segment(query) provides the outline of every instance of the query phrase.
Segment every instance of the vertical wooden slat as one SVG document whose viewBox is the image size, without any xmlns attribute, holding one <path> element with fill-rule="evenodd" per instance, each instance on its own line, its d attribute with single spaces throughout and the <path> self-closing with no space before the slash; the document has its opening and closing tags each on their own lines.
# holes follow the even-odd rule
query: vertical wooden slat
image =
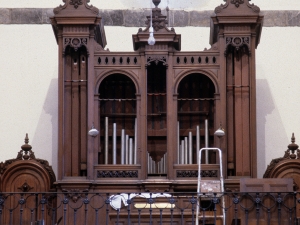
<svg viewBox="0 0 300 225">
<path fill-rule="evenodd" d="M 249 58 L 247 53 L 243 53 L 242 58 L 242 86 L 241 90 L 242 92 L 242 112 L 241 112 L 243 117 L 242 121 L 243 127 L 243 133 L 242 131 L 243 137 L 242 136 L 243 145 L 242 149 L 243 153 L 243 176 L 250 176 L 251 167 L 250 169 L 251 162 L 250 143 L 249 137 L 250 139 L 250 119 L 249 121 L 250 115 L 250 107 L 249 102 L 250 98 L 249 91 Z"/>
<path fill-rule="evenodd" d="M 234 58 L 234 86 L 235 84 L 234 93 L 234 102 L 235 108 L 234 106 L 235 118 L 235 140 L 236 162 L 236 175 L 238 176 L 242 176 L 243 174 L 243 164 L 242 160 L 239 160 L 243 157 L 243 142 L 242 137 L 243 139 L 242 130 L 242 121 L 243 123 L 242 116 L 242 97 L 241 93 L 242 77 L 242 63 L 240 56 L 240 52 L 236 52 L 237 54 Z"/>
<path fill-rule="evenodd" d="M 233 78 L 234 80 L 233 71 L 233 53 L 231 53 L 227 55 L 226 68 L 227 68 L 226 72 L 227 78 L 226 77 L 227 93 L 227 130 L 228 150 L 228 162 L 227 162 L 231 173 L 234 171 L 234 148 L 235 144 L 234 131 L 234 105 L 233 84 L 234 86 Z M 229 175 L 233 175 L 235 174 L 229 174 Z"/>
<path fill-rule="evenodd" d="M 80 103 L 79 107 L 80 111 L 80 159 L 80 170 L 86 170 L 87 168 L 87 129 L 88 131 L 87 124 L 87 82 L 81 82 L 80 85 Z M 80 68 L 79 79 L 82 80 L 87 80 L 87 74 L 86 76 L 87 69 L 86 67 L 87 63 L 87 59 L 86 54 L 82 53 L 81 55 L 80 53 L 80 58 L 79 63 L 81 64 Z"/>
<path fill-rule="evenodd" d="M 72 142 L 71 140 L 72 146 L 72 154 L 71 158 L 72 172 L 72 176 L 79 176 L 79 160 L 80 156 L 79 149 L 79 110 L 80 110 L 79 106 L 79 86 L 77 82 L 73 82 L 72 85 L 72 108 L 71 106 L 72 114 Z M 79 58 L 76 52 L 73 56 L 72 71 L 72 80 L 78 80 L 79 78 Z"/>
<path fill-rule="evenodd" d="M 65 80 L 71 80 L 72 78 L 72 59 L 71 55 L 66 55 L 65 58 L 65 71 L 64 80 L 62 81 L 65 87 L 64 90 L 64 146 L 63 144 L 64 152 L 64 160 L 63 164 L 64 168 L 64 172 L 63 176 L 71 176 L 72 172 L 71 171 L 71 165 L 72 147 L 71 143 L 72 135 L 71 136 L 72 128 L 72 118 L 71 114 L 72 100 L 72 93 L 71 86 L 72 86 L 71 82 L 65 82 Z"/>
</svg>

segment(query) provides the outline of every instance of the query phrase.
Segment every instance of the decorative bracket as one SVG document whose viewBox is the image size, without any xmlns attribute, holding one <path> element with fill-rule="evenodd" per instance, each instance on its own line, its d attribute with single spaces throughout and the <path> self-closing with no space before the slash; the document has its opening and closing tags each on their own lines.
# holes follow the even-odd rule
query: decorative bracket
<svg viewBox="0 0 300 225">
<path fill-rule="evenodd" d="M 168 65 L 166 61 L 166 56 L 165 56 L 154 55 L 152 56 L 147 57 L 147 60 L 146 67 L 151 65 L 151 62 L 154 62 L 157 66 L 159 62 L 162 62 L 163 65 L 167 67 L 168 67 Z"/>
</svg>

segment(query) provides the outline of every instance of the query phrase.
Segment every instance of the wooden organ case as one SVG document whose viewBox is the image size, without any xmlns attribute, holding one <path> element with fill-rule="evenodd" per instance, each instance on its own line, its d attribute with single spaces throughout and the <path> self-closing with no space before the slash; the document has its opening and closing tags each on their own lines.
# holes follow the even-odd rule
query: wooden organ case
<svg viewBox="0 0 300 225">
<path fill-rule="evenodd" d="M 195 191 L 197 184 L 197 150 L 205 146 L 222 148 L 223 164 L 226 179 L 225 185 L 233 184 L 230 179 L 245 177 L 256 177 L 256 123 L 255 50 L 259 43 L 263 19 L 259 8 L 247 0 L 229 0 L 215 9 L 215 15 L 211 16 L 210 39 L 211 48 L 201 51 L 181 52 L 181 35 L 177 34 L 173 28 L 168 27 L 167 17 L 163 15 L 158 5 L 160 1 L 152 1 L 156 5 L 152 10 L 152 17 L 147 15 L 145 29 L 139 29 L 137 34 L 132 36 L 134 52 L 113 52 L 104 49 L 106 44 L 105 32 L 97 8 L 88 4 L 89 0 L 64 0 L 65 4 L 54 9 L 54 16 L 51 21 L 58 45 L 59 65 L 59 147 L 58 189 L 77 188 L 113 192 L 170 191 Z M 202 176 L 210 178 L 219 176 L 215 152 L 204 157 Z M 220 139 L 214 136 L 214 131 L 219 128 L 220 122 L 225 130 L 226 135 Z M 149 46 L 148 42 L 151 19 L 154 32 L 155 44 Z M 95 136 L 88 135 L 88 131 L 93 128 L 99 130 L 99 134 Z"/>
</svg>

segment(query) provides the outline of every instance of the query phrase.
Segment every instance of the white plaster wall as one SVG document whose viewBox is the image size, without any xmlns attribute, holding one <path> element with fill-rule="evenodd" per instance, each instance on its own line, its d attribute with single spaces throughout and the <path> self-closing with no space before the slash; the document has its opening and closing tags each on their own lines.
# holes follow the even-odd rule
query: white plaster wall
<svg viewBox="0 0 300 225">
<path fill-rule="evenodd" d="M 179 0 L 162 0 L 160 6 L 161 8 L 165 8 L 168 5 L 170 9 L 200 10 L 213 10 L 217 6 L 221 4 L 225 4 L 223 0 L 185 0 L 187 1 Z M 150 8 L 150 0 L 90 0 L 90 3 L 99 8 L 104 9 L 122 9 L 145 8 Z M 64 3 L 62 0 L 0 0 L 0 7 L 7 8 L 24 8 L 22 7 L 31 8 L 52 8 Z M 251 3 L 259 6 L 263 10 L 295 10 L 300 9 L 300 1 L 290 1 L 276 0 L 252 0 Z"/>
<path fill-rule="evenodd" d="M 10 158 L 15 158 L 23 142 L 25 133 L 29 133 L 30 142 L 37 157 L 46 159 L 53 165 L 55 172 L 57 168 L 57 45 L 50 25 L 0 25 L 0 50 L 2 54 L 0 62 L 0 81 L 1 85 L 0 92 L 0 162 Z M 296 136 L 296 143 L 300 144 L 300 118 L 298 110 L 300 105 L 300 83 L 299 74 L 300 68 L 299 57 L 300 42 L 295 41 L 300 35 L 300 27 L 274 27 L 272 28 L 263 28 L 261 42 L 257 50 L 257 128 L 258 150 L 258 176 L 262 177 L 268 163 L 274 158 L 283 156 L 291 137 L 293 131 Z M 209 28 L 191 27 L 175 28 L 176 32 L 182 34 L 182 51 L 202 50 L 209 47 Z M 108 43 L 108 48 L 112 51 L 132 51 L 132 39 L 131 35 L 137 33 L 138 28 L 113 27 L 106 27 L 106 32 Z M 122 32 L 121 45 L 119 37 L 116 32 Z M 193 49 L 196 42 L 197 49 Z"/>
<path fill-rule="evenodd" d="M 56 172 L 57 164 L 57 95 L 57 45 L 50 25 L 0 25 L 1 34 L 0 37 L 0 50 L 1 54 L 0 61 L 0 141 L 0 162 L 17 156 L 17 152 L 21 149 L 21 145 L 24 143 L 25 133 L 29 134 L 29 142 L 33 147 L 36 157 L 47 159 L 52 164 Z"/>
</svg>

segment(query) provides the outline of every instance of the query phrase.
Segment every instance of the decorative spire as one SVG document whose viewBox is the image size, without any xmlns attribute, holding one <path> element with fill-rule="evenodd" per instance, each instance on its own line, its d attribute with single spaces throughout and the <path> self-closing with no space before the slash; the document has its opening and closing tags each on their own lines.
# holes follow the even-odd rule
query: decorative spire
<svg viewBox="0 0 300 225">
<path fill-rule="evenodd" d="M 28 155 L 29 150 L 30 152 L 32 148 L 32 146 L 28 144 L 29 142 L 28 133 L 26 133 L 25 142 L 25 144 L 21 146 L 22 151 L 26 152 L 25 153 L 23 156 L 24 161 L 25 160 L 27 160 L 31 157 Z"/>
<path fill-rule="evenodd" d="M 147 22 L 146 20 L 147 29 L 150 28 L 151 24 L 151 17 L 152 19 L 152 25 L 155 31 L 157 31 L 164 28 L 167 28 L 168 21 L 167 20 L 167 16 L 162 15 L 161 10 L 158 6 L 161 1 L 162 0 L 152 0 L 152 1 L 155 6 L 155 8 L 152 8 L 152 16 L 147 16 Z"/>
</svg>

